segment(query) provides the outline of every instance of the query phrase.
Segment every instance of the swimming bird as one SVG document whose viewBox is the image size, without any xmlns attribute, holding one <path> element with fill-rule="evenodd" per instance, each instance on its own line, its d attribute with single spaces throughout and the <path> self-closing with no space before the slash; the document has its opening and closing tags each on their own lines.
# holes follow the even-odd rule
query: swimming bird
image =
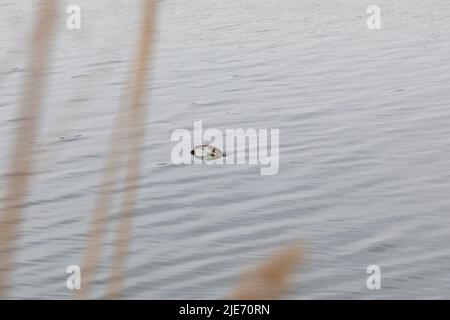
<svg viewBox="0 0 450 320">
<path fill-rule="evenodd" d="M 203 145 L 199 146 L 195 146 L 191 153 L 195 158 L 203 160 L 213 160 L 218 159 L 225 156 L 225 153 L 224 153 L 218 148 L 212 145 Z"/>
</svg>

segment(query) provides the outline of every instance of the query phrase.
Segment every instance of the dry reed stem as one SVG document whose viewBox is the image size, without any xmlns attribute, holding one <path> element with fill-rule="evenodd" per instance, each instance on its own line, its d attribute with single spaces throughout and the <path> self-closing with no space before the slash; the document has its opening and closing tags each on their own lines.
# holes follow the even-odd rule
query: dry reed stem
<svg viewBox="0 0 450 320">
<path fill-rule="evenodd" d="M 106 227 L 108 220 L 108 214 L 112 202 L 113 190 L 116 184 L 119 171 L 120 156 L 122 151 L 122 144 L 126 128 L 129 126 L 128 122 L 126 109 L 127 105 L 123 102 L 119 111 L 112 135 L 109 148 L 107 152 L 105 165 L 104 166 L 102 179 L 96 200 L 93 212 L 93 217 L 89 228 L 85 253 L 81 264 L 82 268 L 82 290 L 75 291 L 75 298 L 82 299 L 88 295 L 93 277 L 99 260 L 100 260 L 102 240 L 106 231 Z M 127 101 L 124 97 L 123 101 Z"/>
<path fill-rule="evenodd" d="M 112 190 L 117 178 L 118 171 L 117 164 L 120 160 L 117 154 L 121 145 L 129 146 L 126 150 L 129 158 L 126 166 L 127 174 L 125 181 L 126 187 L 123 195 L 120 219 L 114 249 L 111 276 L 111 281 L 107 290 L 107 297 L 114 298 L 120 294 L 127 250 L 132 222 L 132 217 L 136 193 L 138 188 L 138 182 L 140 174 L 140 156 L 144 135 L 144 125 L 140 122 L 145 119 L 146 111 L 144 101 L 147 77 L 149 69 L 152 38 L 156 17 L 156 0 L 145 0 L 142 31 L 137 54 L 131 74 L 130 87 L 131 103 L 122 105 L 117 122 L 107 157 L 107 161 L 100 193 L 97 199 L 96 206 L 88 238 L 88 244 L 83 261 L 83 278 L 82 290 L 77 292 L 76 297 L 83 298 L 88 295 L 96 265 L 98 264 L 107 215 L 109 210 L 112 196 Z M 121 138 L 129 140 L 122 144 Z M 123 137 L 124 133 L 128 133 L 127 137 Z"/>
<path fill-rule="evenodd" d="M 301 245 L 297 243 L 296 244 L 286 247 L 281 250 L 276 252 L 261 264 L 243 274 L 237 286 L 231 295 L 231 299 L 246 300 L 270 300 L 282 298 L 283 294 L 287 292 L 291 283 L 291 278 L 298 265 L 303 259 L 303 250 Z"/>
<path fill-rule="evenodd" d="M 88 295 L 94 273 L 101 255 L 101 246 L 108 218 L 108 212 L 111 206 L 113 189 L 115 185 L 118 173 L 118 164 L 120 160 L 117 154 L 120 150 L 121 143 L 117 143 L 120 139 L 123 128 L 126 124 L 120 116 L 124 112 L 119 112 L 118 122 L 115 126 L 116 129 L 113 133 L 104 168 L 104 172 L 93 212 L 93 217 L 88 232 L 86 249 L 81 263 L 82 269 L 82 290 L 75 291 L 75 298 L 82 299 Z"/>
<path fill-rule="evenodd" d="M 10 273 L 13 266 L 13 253 L 18 229 L 21 219 L 21 211 L 29 186 L 30 176 L 33 171 L 33 144 L 28 143 L 37 135 L 43 97 L 45 73 L 50 54 L 50 42 L 57 17 L 58 0 L 42 0 L 38 18 L 32 37 L 30 54 L 29 69 L 25 84 L 23 98 L 20 109 L 20 124 L 17 129 L 14 140 L 11 160 L 6 187 L 6 196 L 0 223 L 0 297 L 5 297 L 8 293 Z"/>
<path fill-rule="evenodd" d="M 147 95 L 146 88 L 148 73 L 150 67 L 152 47 L 152 36 L 154 32 L 156 21 L 157 0 L 146 0 L 143 16 L 143 22 L 134 72 L 135 78 L 132 89 L 133 93 L 130 111 L 131 111 L 131 132 L 127 167 L 126 165 L 127 175 L 125 181 L 125 188 L 122 200 L 122 204 L 120 217 L 114 249 L 113 263 L 111 273 L 110 283 L 107 289 L 107 296 L 112 299 L 119 297 L 123 284 L 123 276 L 125 272 L 125 265 L 132 224 L 133 212 L 137 194 L 140 174 L 142 146 L 145 135 L 145 122 L 147 111 L 146 105 L 144 100 Z"/>
</svg>

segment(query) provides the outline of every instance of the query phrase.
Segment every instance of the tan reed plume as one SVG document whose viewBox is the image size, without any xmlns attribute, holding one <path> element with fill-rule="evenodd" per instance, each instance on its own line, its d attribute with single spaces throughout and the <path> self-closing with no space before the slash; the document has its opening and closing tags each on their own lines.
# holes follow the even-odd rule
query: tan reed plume
<svg viewBox="0 0 450 320">
<path fill-rule="evenodd" d="M 33 172 L 33 144 L 28 143 L 37 135 L 43 96 L 45 74 L 49 60 L 51 37 L 54 30 L 57 14 L 58 0 L 41 0 L 39 14 L 34 29 L 31 41 L 29 68 L 25 84 L 19 115 L 20 122 L 15 135 L 10 166 L 6 186 L 6 194 L 0 222 L 0 297 L 6 297 L 9 286 L 10 274 L 13 264 L 13 253 L 16 242 L 16 237 L 21 219 L 21 211 L 28 190 L 30 178 Z"/>
<path fill-rule="evenodd" d="M 132 218 L 140 173 L 141 151 L 144 135 L 144 127 L 146 115 L 146 107 L 145 103 L 147 78 L 151 61 L 152 41 L 156 20 L 157 0 L 145 0 L 143 16 L 143 23 L 136 56 L 131 73 L 131 77 L 129 90 L 130 102 L 123 105 L 120 111 L 107 159 L 103 181 L 91 225 L 86 252 L 82 264 L 84 277 L 82 288 L 77 294 L 77 298 L 84 298 L 88 293 L 101 250 L 101 244 L 111 200 L 113 186 L 117 177 L 117 164 L 120 160 L 116 154 L 119 150 L 118 139 L 124 138 L 129 140 L 119 144 L 126 147 L 128 159 L 126 167 L 127 172 L 118 228 L 114 247 L 111 276 L 110 282 L 107 289 L 107 297 L 116 298 L 120 295 L 125 267 L 125 262 L 132 223 Z M 124 132 L 128 134 L 123 137 Z"/>
<path fill-rule="evenodd" d="M 289 288 L 292 276 L 298 265 L 303 259 L 303 250 L 300 244 L 296 243 L 293 245 L 287 246 L 276 252 L 266 260 L 252 269 L 246 272 L 242 275 L 238 285 L 233 291 L 231 295 L 231 299 L 246 300 L 270 300 L 282 298 Z"/>
</svg>

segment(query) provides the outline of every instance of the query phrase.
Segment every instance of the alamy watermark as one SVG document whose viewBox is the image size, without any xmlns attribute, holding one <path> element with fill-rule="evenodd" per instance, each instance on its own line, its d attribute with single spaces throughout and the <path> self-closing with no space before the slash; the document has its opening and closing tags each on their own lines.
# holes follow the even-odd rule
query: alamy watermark
<svg viewBox="0 0 450 320">
<path fill-rule="evenodd" d="M 381 29 L 381 8 L 375 5 L 372 5 L 367 8 L 366 13 L 371 16 L 369 16 L 366 22 L 367 28 L 370 30 L 377 30 Z"/>
<path fill-rule="evenodd" d="M 77 265 L 71 265 L 67 267 L 66 272 L 66 273 L 71 275 L 66 279 L 66 287 L 70 290 L 80 290 L 81 288 L 81 268 Z"/>
<path fill-rule="evenodd" d="M 71 15 L 67 18 L 66 23 L 67 29 L 72 30 L 77 30 L 81 29 L 81 8 L 77 5 L 70 5 L 69 7 L 68 5 L 66 12 Z"/>
<path fill-rule="evenodd" d="M 108 11 L 114 9 L 114 6 L 107 6 L 100 9 L 96 9 L 90 8 L 86 5 L 81 6 L 74 1 L 75 3 L 70 4 L 64 7 L 65 12 L 61 11 L 61 13 L 66 15 L 65 21 L 65 25 L 68 30 L 80 30 L 82 27 L 82 19 L 84 20 L 90 18 L 97 18 L 101 15 L 106 15 L 113 14 Z M 367 7 L 365 12 L 367 17 L 363 17 L 366 19 L 366 25 L 369 30 L 379 30 L 382 28 L 381 9 L 379 5 L 372 4 Z M 20 2 L 24 10 L 28 8 L 36 5 L 33 0 L 21 0 Z M 87 13 L 82 16 L 82 9 Z M 87 7 L 87 9 L 83 8 Z"/>
<path fill-rule="evenodd" d="M 367 278 L 366 285 L 369 290 L 380 289 L 381 289 L 381 268 L 377 265 L 369 265 L 366 270 L 367 274 L 371 275 Z"/>
<path fill-rule="evenodd" d="M 226 129 L 224 133 L 220 129 L 214 128 L 209 128 L 203 131 L 203 125 L 202 121 L 194 121 L 193 135 L 187 129 L 176 129 L 171 136 L 171 141 L 179 142 L 172 148 L 171 159 L 173 164 L 205 164 L 250 165 L 260 165 L 260 175 L 274 175 L 278 173 L 279 169 L 279 129 Z"/>
</svg>

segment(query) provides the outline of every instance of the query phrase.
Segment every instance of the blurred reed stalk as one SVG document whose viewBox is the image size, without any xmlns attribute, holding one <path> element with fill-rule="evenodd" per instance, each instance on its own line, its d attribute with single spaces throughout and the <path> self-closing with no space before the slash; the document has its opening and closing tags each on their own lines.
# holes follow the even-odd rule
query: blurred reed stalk
<svg viewBox="0 0 450 320">
<path fill-rule="evenodd" d="M 10 275 L 13 265 L 13 255 L 23 207 L 29 187 L 30 177 L 33 173 L 34 155 L 33 144 L 29 143 L 37 134 L 42 105 L 46 70 L 49 61 L 51 40 L 57 18 L 58 0 L 41 0 L 36 24 L 34 28 L 31 41 L 29 67 L 25 83 L 19 114 L 19 120 L 14 139 L 11 160 L 7 177 L 6 194 L 0 222 L 0 297 L 6 297 L 8 293 Z"/>
<path fill-rule="evenodd" d="M 144 0 L 141 34 L 138 43 L 138 48 L 130 74 L 131 78 L 128 83 L 125 103 L 121 107 L 107 156 L 104 174 L 99 195 L 97 199 L 88 237 L 88 243 L 82 263 L 83 278 L 82 289 L 76 293 L 76 298 L 85 298 L 89 293 L 94 273 L 99 261 L 103 236 L 112 199 L 112 192 L 117 180 L 121 151 L 125 151 L 127 156 L 125 186 L 123 195 L 117 232 L 113 248 L 113 257 L 110 281 L 107 288 L 107 297 L 113 299 L 119 297 L 122 289 L 129 240 L 132 227 L 132 221 L 139 181 L 141 162 L 141 151 L 143 143 L 145 130 L 145 123 L 147 107 L 145 102 L 148 77 L 151 62 L 152 42 L 156 21 L 157 0 Z M 125 145 L 125 149 L 119 148 Z"/>
<path fill-rule="evenodd" d="M 239 283 L 233 291 L 231 295 L 231 299 L 244 300 L 270 300 L 282 298 L 287 293 L 292 282 L 292 277 L 298 266 L 303 260 L 303 249 L 300 243 L 287 246 L 276 252 L 261 263 L 243 274 L 240 279 Z"/>
</svg>

